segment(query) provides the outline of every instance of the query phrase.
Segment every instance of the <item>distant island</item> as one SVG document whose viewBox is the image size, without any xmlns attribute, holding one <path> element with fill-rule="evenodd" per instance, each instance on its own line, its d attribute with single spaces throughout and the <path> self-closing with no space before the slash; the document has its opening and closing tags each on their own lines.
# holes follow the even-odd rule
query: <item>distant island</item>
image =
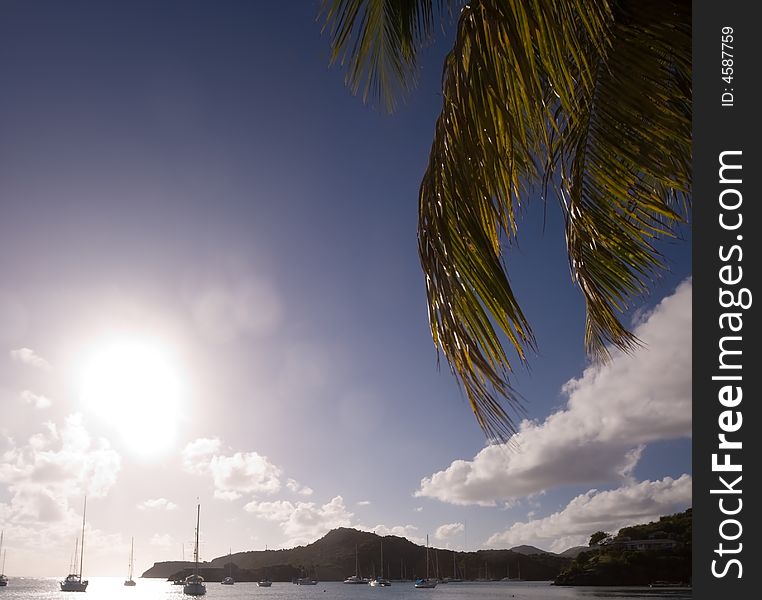
<svg viewBox="0 0 762 600">
<path fill-rule="evenodd" d="M 266 577 L 274 581 L 289 581 L 302 576 L 314 577 L 322 581 L 341 581 L 355 573 L 355 546 L 359 557 L 361 576 L 372 577 L 382 574 L 391 579 L 411 580 L 426 575 L 425 548 L 399 536 L 382 536 L 350 528 L 337 528 L 311 544 L 290 549 L 241 552 L 223 556 L 200 564 L 200 574 L 208 581 L 215 582 L 230 574 L 238 581 L 256 581 Z M 519 574 L 523 580 L 548 581 L 556 577 L 560 571 L 571 563 L 571 558 L 536 549 L 532 552 L 522 552 L 524 546 L 515 550 L 480 550 L 472 553 L 430 548 L 431 570 L 441 578 L 447 577 L 468 580 L 499 580 L 509 575 L 515 579 Z M 141 577 L 175 579 L 192 573 L 193 563 L 188 561 L 155 562 Z M 384 564 L 380 562 L 382 541 Z"/>
<path fill-rule="evenodd" d="M 692 578 L 692 509 L 662 518 L 658 521 L 622 528 L 615 537 L 602 532 L 596 532 L 591 536 L 590 547 L 575 558 L 554 580 L 554 585 L 618 585 L 648 585 L 663 587 L 683 585 L 689 586 Z"/>
<path fill-rule="evenodd" d="M 622 528 L 615 536 L 602 532 L 592 533 L 589 546 L 576 546 L 558 554 L 524 545 L 505 550 L 484 550 L 465 552 L 432 548 L 430 553 L 432 576 L 470 581 L 497 581 L 502 580 L 551 581 L 558 586 L 633 585 L 651 585 L 658 586 L 689 585 L 691 580 L 692 510 L 688 509 L 682 513 L 661 517 L 659 521 Z M 230 574 L 239 582 L 255 581 L 265 578 L 275 581 L 291 581 L 299 577 L 311 577 L 324 581 L 341 581 L 355 573 L 355 547 L 359 558 L 360 576 L 373 577 L 381 575 L 394 580 L 411 580 L 426 575 L 425 548 L 399 536 L 382 536 L 350 528 L 337 528 L 311 544 L 288 549 L 240 552 L 200 563 L 200 573 L 207 581 L 218 582 Z M 151 578 L 180 579 L 192 573 L 193 563 L 189 561 L 156 562 L 141 577 Z M 385 563 L 381 564 L 381 543 Z"/>
</svg>

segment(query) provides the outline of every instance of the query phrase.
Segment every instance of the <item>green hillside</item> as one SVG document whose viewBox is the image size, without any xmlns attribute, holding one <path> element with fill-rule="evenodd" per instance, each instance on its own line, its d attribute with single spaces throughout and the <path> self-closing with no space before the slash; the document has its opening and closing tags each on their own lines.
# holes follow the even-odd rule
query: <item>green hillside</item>
<svg viewBox="0 0 762 600">
<path fill-rule="evenodd" d="M 383 541 L 383 574 L 392 579 L 412 579 L 426 575 L 426 549 L 399 536 L 382 536 L 349 528 L 340 528 L 331 531 L 322 538 L 308 545 L 289 549 L 241 552 L 216 558 L 201 565 L 201 574 L 209 581 L 219 581 L 230 572 L 239 581 L 255 581 L 264 577 L 277 581 L 289 581 L 304 574 L 324 581 L 340 581 L 355 573 L 355 547 L 358 555 L 360 576 L 371 577 L 382 574 L 381 545 Z M 430 548 L 431 576 L 450 577 L 455 576 L 465 579 L 500 579 L 510 572 L 514 578 L 519 571 L 523 580 L 551 580 L 565 567 L 570 564 L 570 559 L 548 554 L 525 556 L 509 550 L 485 550 L 468 553 Z M 155 563 L 142 577 L 171 578 L 190 573 L 193 565 L 176 561 Z"/>
<path fill-rule="evenodd" d="M 605 538 L 597 545 L 591 546 L 589 550 L 580 554 L 554 581 L 554 585 L 619 585 L 690 584 L 691 578 L 692 509 L 662 518 L 658 521 L 622 528 L 616 536 Z"/>
</svg>

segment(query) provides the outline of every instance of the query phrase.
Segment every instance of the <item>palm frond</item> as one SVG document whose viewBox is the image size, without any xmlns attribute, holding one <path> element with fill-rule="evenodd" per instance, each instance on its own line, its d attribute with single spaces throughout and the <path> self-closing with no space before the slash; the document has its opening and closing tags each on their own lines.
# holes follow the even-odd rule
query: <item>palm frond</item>
<svg viewBox="0 0 762 600">
<path fill-rule="evenodd" d="M 653 242 L 658 236 L 672 235 L 675 225 L 686 218 L 691 181 L 691 103 L 689 83 L 691 70 L 690 3 L 675 1 L 649 1 L 616 4 L 611 34 L 612 46 L 596 68 L 592 88 L 585 86 L 582 95 L 588 104 L 567 117 L 562 149 L 563 174 L 562 193 L 571 270 L 585 297 L 587 311 L 585 344 L 590 354 L 606 356 L 609 343 L 624 349 L 637 342 L 621 323 L 618 316 L 629 308 L 632 300 L 647 292 L 665 265 Z"/>
<path fill-rule="evenodd" d="M 424 272 L 432 338 L 463 386 L 480 426 L 491 436 L 504 440 L 517 430 L 512 416 L 521 404 L 509 381 L 513 362 L 509 349 L 524 363 L 536 342 L 507 276 L 503 257 L 516 236 L 522 204 L 552 185 L 562 201 L 571 271 L 586 300 L 586 348 L 595 355 L 605 355 L 608 343 L 626 349 L 637 342 L 619 319 L 635 298 L 646 292 L 665 265 L 653 240 L 667 234 L 687 215 L 690 189 L 691 52 L 689 3 L 676 0 L 475 0 L 462 7 L 454 47 L 446 59 L 442 79 L 443 105 L 419 195 L 419 254 Z M 347 81 L 355 92 L 362 86 L 364 96 L 394 94 L 394 85 L 407 87 L 415 70 L 416 51 L 430 34 L 435 8 L 432 1 L 335 0 L 327 10 L 325 23 L 330 25 L 334 60 L 348 61 Z"/>
<path fill-rule="evenodd" d="M 518 210 L 530 191 L 529 185 L 543 173 L 541 157 L 551 148 L 556 103 L 570 111 L 578 111 L 577 81 L 607 49 L 601 41 L 596 54 L 589 51 L 590 40 L 604 40 L 610 19 L 605 3 L 586 4 L 586 21 L 573 20 L 574 7 L 553 3 L 516 3 L 489 1 L 468 4 L 460 15 L 455 46 L 446 61 L 443 79 L 444 106 L 436 126 L 435 137 L 419 197 L 419 252 L 426 279 L 430 322 L 433 338 L 461 382 L 478 421 L 486 433 L 501 440 L 517 429 L 511 415 L 521 404 L 507 380 L 512 366 L 502 342 L 504 338 L 522 362 L 536 341 L 507 278 L 502 261 L 503 245 L 516 235 Z"/>
<path fill-rule="evenodd" d="M 419 49 L 431 39 L 437 19 L 462 2 L 451 0 L 323 0 L 320 18 L 323 22 L 323 31 L 328 30 L 331 42 L 331 64 L 338 62 L 342 65 L 347 65 L 346 82 L 352 93 L 357 94 L 361 88 L 363 101 L 381 100 L 388 111 L 392 111 L 401 92 L 405 92 L 413 87 L 417 80 L 417 57 Z"/>
</svg>

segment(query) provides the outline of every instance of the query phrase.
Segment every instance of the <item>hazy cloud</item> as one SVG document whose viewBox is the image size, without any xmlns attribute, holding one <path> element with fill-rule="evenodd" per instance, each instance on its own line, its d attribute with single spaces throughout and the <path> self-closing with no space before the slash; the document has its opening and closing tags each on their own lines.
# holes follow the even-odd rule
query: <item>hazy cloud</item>
<svg viewBox="0 0 762 600">
<path fill-rule="evenodd" d="M 446 524 L 442 525 L 435 530 L 434 537 L 441 540 L 448 540 L 455 536 L 460 534 L 464 532 L 464 523 L 454 523 Z"/>
<path fill-rule="evenodd" d="M 13 360 L 30 366 L 46 370 L 49 370 L 51 367 L 50 363 L 31 349 L 23 346 L 22 348 L 11 350 L 10 355 Z"/>
<path fill-rule="evenodd" d="M 587 544 L 592 533 L 601 530 L 613 533 L 626 526 L 658 520 L 660 516 L 684 510 L 691 504 L 692 479 L 686 473 L 677 479 L 666 477 L 662 480 L 633 483 L 608 491 L 591 490 L 574 498 L 560 511 L 543 518 L 515 523 L 503 532 L 492 535 L 484 545 L 490 548 L 506 548 L 522 544 L 528 544 L 560 553 L 569 547 Z"/>
<path fill-rule="evenodd" d="M 359 506 L 367 506 L 371 504 L 371 501 L 367 500 L 362 500 L 355 503 Z"/>
<path fill-rule="evenodd" d="M 296 480 L 289 478 L 286 484 L 286 488 L 290 491 L 304 496 L 308 496 L 312 495 L 314 491 L 312 488 L 299 484 Z"/>
<path fill-rule="evenodd" d="M 32 406 L 37 409 L 44 409 L 49 407 L 53 404 L 50 399 L 42 395 L 35 394 L 35 393 L 29 390 L 23 390 L 20 395 L 21 399 L 26 403 Z"/>
<path fill-rule="evenodd" d="M 143 502 L 138 504 L 137 508 L 141 510 L 149 510 L 153 509 L 158 510 L 165 510 L 169 511 L 177 509 L 177 505 L 174 503 L 162 497 L 158 498 L 148 499 Z"/>
<path fill-rule="evenodd" d="M 236 500 L 244 494 L 272 494 L 280 490 L 282 470 L 266 457 L 254 452 L 237 452 L 231 455 L 220 454 L 221 442 L 216 438 L 201 438 L 186 445 L 182 457 L 183 467 L 187 472 L 199 474 L 211 474 L 215 488 L 215 498 L 227 500 Z M 305 491 L 310 488 L 298 487 Z"/>
<path fill-rule="evenodd" d="M 395 525 L 389 526 L 382 524 L 378 524 L 374 526 L 358 525 L 354 527 L 360 530 L 372 532 L 380 536 L 385 536 L 392 535 L 406 538 L 410 541 L 417 544 L 425 544 L 425 538 L 418 533 L 419 527 L 412 525 Z"/>
<path fill-rule="evenodd" d="M 187 444 L 182 453 L 182 464 L 185 471 L 191 473 L 202 473 L 207 471 L 211 457 L 218 453 L 221 446 L 221 441 L 217 438 L 199 438 Z"/>
<path fill-rule="evenodd" d="M 350 526 L 353 514 L 348 511 L 341 496 L 337 496 L 323 505 L 319 505 L 313 502 L 293 502 L 280 500 L 269 502 L 250 502 L 243 508 L 248 512 L 262 518 L 277 522 L 283 532 L 288 538 L 285 546 L 298 545 L 311 542 L 326 534 L 331 529 Z"/>
<path fill-rule="evenodd" d="M 18 445 L 8 438 L 0 462 L 0 483 L 6 484 L 11 495 L 7 510 L 8 519 L 17 521 L 50 522 L 63 520 L 69 512 L 68 499 L 73 496 L 80 497 L 84 494 L 93 497 L 104 497 L 115 483 L 121 466 L 121 458 L 105 439 L 93 439 L 83 425 L 81 414 L 68 416 L 60 428 L 52 422 L 45 423 L 42 431 L 31 436 L 25 445 Z"/>
<path fill-rule="evenodd" d="M 209 286 L 197 295 L 192 304 L 192 313 L 199 331 L 209 340 L 215 342 L 228 342 L 244 335 L 262 336 L 273 333 L 282 321 L 283 311 L 282 302 L 274 287 L 268 281 L 252 278 L 228 285 L 218 284 Z"/>
<path fill-rule="evenodd" d="M 160 534 L 156 533 L 150 538 L 149 543 L 150 545 L 155 546 L 162 548 L 168 548 L 176 545 L 171 535 L 167 534 Z"/>
<path fill-rule="evenodd" d="M 603 483 L 627 480 L 638 462 L 644 443 L 691 436 L 691 283 L 688 279 L 638 324 L 634 332 L 646 345 L 629 355 L 614 351 L 611 362 L 589 366 L 580 378 L 567 381 L 562 390 L 567 399 L 566 407 L 550 415 L 542 422 L 523 420 L 510 445 L 491 445 L 483 449 L 471 460 L 456 460 L 447 468 L 423 479 L 416 496 L 433 498 L 453 504 L 493 506 L 498 503 L 538 493 L 556 486 Z"/>
</svg>

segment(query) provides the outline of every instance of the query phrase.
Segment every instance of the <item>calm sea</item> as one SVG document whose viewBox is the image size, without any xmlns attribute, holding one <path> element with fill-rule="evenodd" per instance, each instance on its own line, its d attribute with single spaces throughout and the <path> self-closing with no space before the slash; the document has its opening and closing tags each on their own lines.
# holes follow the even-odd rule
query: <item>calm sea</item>
<svg viewBox="0 0 762 600">
<path fill-rule="evenodd" d="M 225 586 L 218 583 L 208 583 L 205 599 L 212 600 L 380 600 L 546 600 L 577 600 L 610 599 L 625 600 L 644 599 L 657 600 L 661 599 L 684 600 L 692 597 L 690 590 L 665 588 L 661 589 L 642 588 L 554 587 L 545 582 L 450 583 L 431 589 L 415 589 L 412 583 L 394 583 L 389 588 L 360 585 L 346 585 L 339 582 L 327 582 L 312 586 L 299 586 L 289 583 L 274 582 L 271 588 L 260 588 L 254 583 L 238 583 L 232 586 Z M 0 589 L 0 600 L 173 600 L 191 600 L 182 594 L 182 587 L 157 579 L 138 579 L 135 587 L 124 587 L 122 578 L 90 578 L 87 593 L 59 592 L 58 579 L 12 578 L 9 585 Z"/>
</svg>

